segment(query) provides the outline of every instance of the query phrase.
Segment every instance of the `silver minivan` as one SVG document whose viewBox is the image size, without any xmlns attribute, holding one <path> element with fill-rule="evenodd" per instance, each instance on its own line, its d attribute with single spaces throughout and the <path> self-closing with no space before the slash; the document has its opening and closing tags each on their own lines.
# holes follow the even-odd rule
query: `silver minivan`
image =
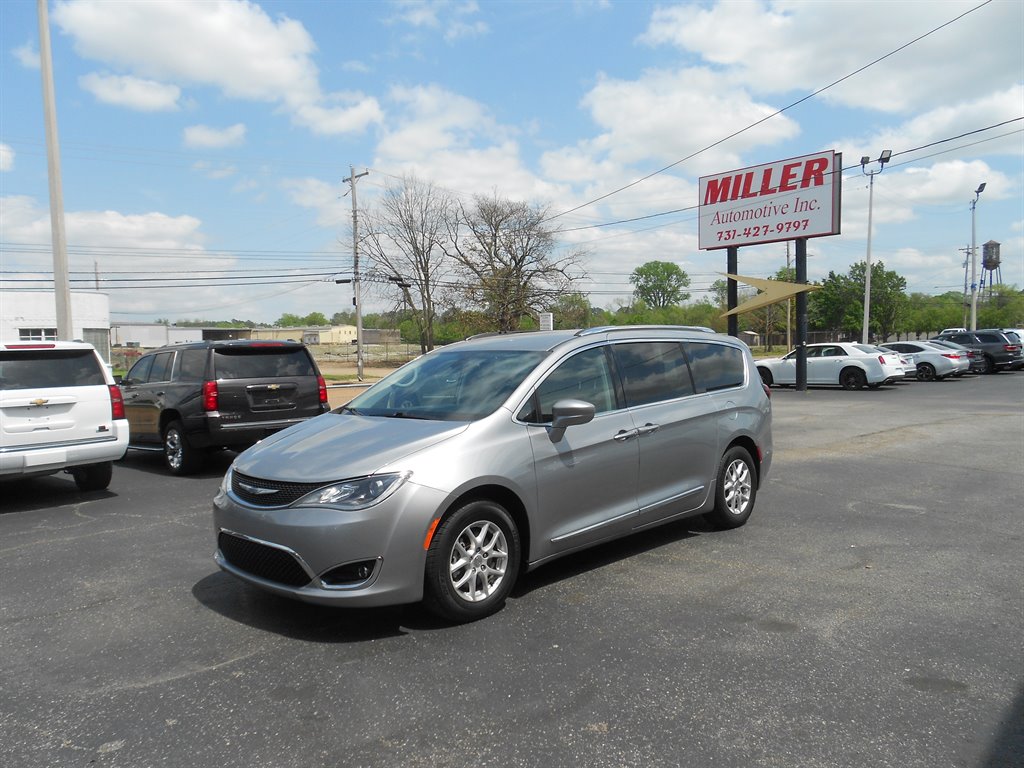
<svg viewBox="0 0 1024 768">
<path fill-rule="evenodd" d="M 737 339 L 696 329 L 636 326 L 485 336 L 439 348 L 400 368 L 343 407 L 268 438 L 236 457 L 214 501 L 217 564 L 224 570 L 257 587 L 300 600 L 333 605 L 374 606 L 423 601 L 430 610 L 451 622 L 473 621 L 500 609 L 520 574 L 579 549 L 688 516 L 704 514 L 717 528 L 734 528 L 747 522 L 772 460 L 771 405 L 748 348 Z"/>
</svg>

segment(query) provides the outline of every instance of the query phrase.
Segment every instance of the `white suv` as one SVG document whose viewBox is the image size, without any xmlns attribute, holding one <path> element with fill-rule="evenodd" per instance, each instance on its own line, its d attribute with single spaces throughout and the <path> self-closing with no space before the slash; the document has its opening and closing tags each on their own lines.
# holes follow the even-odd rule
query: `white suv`
<svg viewBox="0 0 1024 768">
<path fill-rule="evenodd" d="M 102 490 L 109 485 L 112 475 L 112 462 L 123 457 L 128 445 L 129 429 L 121 393 L 106 366 L 92 345 L 80 342 L 12 342 L 0 344 L 0 480 L 65 471 L 72 475 L 80 490 Z"/>
</svg>

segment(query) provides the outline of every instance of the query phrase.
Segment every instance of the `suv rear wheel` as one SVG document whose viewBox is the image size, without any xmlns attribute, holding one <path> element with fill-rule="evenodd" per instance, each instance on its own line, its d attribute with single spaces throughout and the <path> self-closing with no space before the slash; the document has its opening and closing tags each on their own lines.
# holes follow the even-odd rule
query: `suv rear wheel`
<svg viewBox="0 0 1024 768">
<path fill-rule="evenodd" d="M 182 475 L 194 473 L 198 467 L 201 456 L 199 451 L 190 445 L 184 433 L 180 422 L 176 421 L 169 423 L 164 432 L 163 441 L 165 462 L 170 472 L 176 475 Z"/>
<path fill-rule="evenodd" d="M 73 478 L 79 490 L 88 491 L 105 490 L 109 485 L 112 478 L 113 462 L 104 462 L 81 467 L 77 467 L 70 470 Z"/>
</svg>

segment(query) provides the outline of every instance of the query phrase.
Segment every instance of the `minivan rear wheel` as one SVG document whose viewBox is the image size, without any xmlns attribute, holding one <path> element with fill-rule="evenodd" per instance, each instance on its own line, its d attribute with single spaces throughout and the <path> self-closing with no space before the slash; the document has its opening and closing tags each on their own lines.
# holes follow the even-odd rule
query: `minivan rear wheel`
<svg viewBox="0 0 1024 768">
<path fill-rule="evenodd" d="M 173 421 L 166 427 L 163 437 L 164 457 L 166 466 L 172 474 L 179 475 L 191 474 L 198 468 L 200 457 L 200 452 L 189 444 L 179 421 Z"/>
<path fill-rule="evenodd" d="M 721 461 L 716 485 L 714 509 L 704 516 L 714 526 L 721 529 L 730 529 L 740 527 L 746 523 L 754 507 L 757 490 L 756 468 L 748 451 L 741 446 L 737 445 L 729 449 L 724 455 Z"/>
<path fill-rule="evenodd" d="M 475 500 L 458 509 L 440 523 L 429 545 L 426 564 L 424 602 L 428 610 L 447 620 L 460 623 L 476 621 L 501 609 L 518 576 L 521 554 L 520 537 L 514 521 L 502 506 L 489 500 Z"/>
</svg>

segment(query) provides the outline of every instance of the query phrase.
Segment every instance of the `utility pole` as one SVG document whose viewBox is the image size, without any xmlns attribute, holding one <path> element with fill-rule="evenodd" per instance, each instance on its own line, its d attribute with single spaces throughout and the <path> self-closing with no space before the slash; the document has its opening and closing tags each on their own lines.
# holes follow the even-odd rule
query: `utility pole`
<svg viewBox="0 0 1024 768">
<path fill-rule="evenodd" d="M 353 303 L 355 309 L 356 325 L 357 360 L 357 379 L 362 382 L 364 373 L 362 317 L 358 240 L 358 219 L 356 193 L 356 181 L 360 178 L 368 175 L 368 170 L 357 175 L 354 171 L 354 167 L 350 165 L 350 176 L 342 181 L 350 184 L 351 189 L 352 205 L 353 253 L 353 288 L 354 292 Z"/>
<path fill-rule="evenodd" d="M 47 0 L 37 0 L 37 5 L 40 41 L 40 55 L 47 153 L 55 296 L 57 333 L 58 340 L 67 341 L 73 339 L 73 332 L 67 248 L 65 234 L 61 176 L 50 37 L 48 21 Z"/>
</svg>

